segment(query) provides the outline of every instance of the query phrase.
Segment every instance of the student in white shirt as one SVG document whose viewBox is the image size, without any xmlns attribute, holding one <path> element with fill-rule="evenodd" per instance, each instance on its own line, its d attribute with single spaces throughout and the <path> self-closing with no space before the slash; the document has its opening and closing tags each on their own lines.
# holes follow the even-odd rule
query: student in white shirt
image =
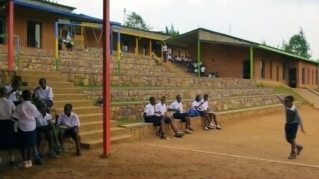
<svg viewBox="0 0 319 179">
<path fill-rule="evenodd" d="M 166 63 L 168 56 L 168 49 L 165 43 L 163 43 L 162 47 L 163 55 L 163 59 L 165 63 Z"/>
<path fill-rule="evenodd" d="M 167 113 L 166 102 L 166 98 L 167 97 L 163 96 L 161 97 L 161 101 L 155 105 L 155 111 L 156 113 L 160 113 L 163 118 L 165 122 L 166 123 L 170 124 L 171 127 L 175 134 L 175 138 L 176 137 L 180 138 L 184 136 L 184 133 L 180 132 L 178 128 L 174 119 L 170 117 L 167 116 L 166 111 Z"/>
<path fill-rule="evenodd" d="M 39 105 L 40 116 L 36 118 L 36 123 L 37 127 L 36 129 L 39 140 L 38 143 L 38 147 L 39 155 L 41 155 L 41 150 L 43 153 L 43 149 L 44 145 L 46 139 L 48 139 L 49 145 L 49 154 L 48 154 L 50 158 L 59 158 L 59 157 L 53 149 L 54 145 L 54 136 L 56 136 L 54 130 L 51 126 L 52 126 L 51 122 L 52 120 L 52 116 L 48 113 L 47 112 L 47 108 L 46 104 L 43 103 Z"/>
<path fill-rule="evenodd" d="M 14 165 L 15 158 L 14 157 L 13 151 L 14 147 L 14 140 L 15 142 L 13 127 L 14 123 L 12 119 L 12 114 L 16 107 L 15 106 L 13 102 L 7 99 L 6 98 L 7 94 L 7 90 L 5 87 L 1 87 L 0 90 L 0 140 L 0 149 L 1 151 L 6 150 L 8 150 L 11 156 L 11 165 Z M 1 156 L 0 157 L 0 166 L 2 162 Z"/>
<path fill-rule="evenodd" d="M 68 136 L 71 136 L 75 142 L 76 146 L 76 155 L 80 156 L 82 154 L 80 146 L 80 138 L 79 133 L 80 121 L 77 115 L 78 114 L 73 113 L 72 110 L 73 107 L 72 104 L 66 104 L 64 107 L 64 113 L 60 115 L 58 119 L 57 126 L 59 126 L 64 130 L 60 130 L 59 137 L 60 143 L 63 147 L 64 138 Z"/>
<path fill-rule="evenodd" d="M 18 127 L 18 141 L 19 147 L 21 150 L 22 157 L 22 161 L 23 162 L 19 163 L 19 167 L 23 168 L 27 168 L 32 167 L 31 156 L 32 152 L 36 147 L 36 123 L 35 118 L 39 117 L 40 115 L 39 111 L 37 110 L 36 106 L 31 103 L 31 99 L 32 93 L 28 90 L 24 90 L 22 93 L 22 97 L 24 101 L 19 105 L 16 108 L 12 116 L 14 120 L 18 121 L 17 125 Z"/>
<path fill-rule="evenodd" d="M 201 69 L 201 75 L 202 77 L 205 73 L 205 69 L 206 70 L 204 66 L 201 66 L 200 71 Z"/>
<path fill-rule="evenodd" d="M 202 100 L 201 95 L 197 95 L 195 99 L 192 104 L 192 109 L 197 110 L 202 118 L 203 118 L 204 122 L 204 127 L 203 129 L 207 131 L 212 128 L 210 127 L 209 126 L 209 116 L 207 112 L 203 110 L 202 105 L 204 105 L 204 102 Z"/>
<path fill-rule="evenodd" d="M 168 110 L 173 112 L 173 118 L 175 119 L 179 119 L 183 122 L 185 122 L 185 133 L 187 134 L 191 134 L 190 130 L 191 131 L 195 131 L 194 130 L 191 126 L 190 119 L 190 117 L 188 113 L 184 113 L 183 108 L 183 106 L 181 102 L 181 96 L 179 95 L 176 96 L 176 101 L 172 102 Z"/>
<path fill-rule="evenodd" d="M 210 112 L 208 102 L 208 94 L 205 94 L 203 99 L 204 105 L 202 105 L 202 110 L 207 111 L 209 115 L 210 123 L 210 125 L 209 126 L 213 128 L 215 127 L 214 125 L 215 122 L 216 128 L 216 129 L 220 130 L 223 129 L 219 126 L 217 118 L 215 113 L 214 112 Z M 213 122 L 214 120 L 214 123 Z"/>
<path fill-rule="evenodd" d="M 17 97 L 18 95 L 21 84 L 21 81 L 17 79 L 14 79 L 11 84 L 12 85 L 6 86 L 7 92 L 7 99 L 13 101 L 13 102 L 15 105 L 16 106 L 21 103 L 18 99 Z"/>
<path fill-rule="evenodd" d="M 39 81 L 39 87 L 38 87 L 35 89 L 33 94 L 32 97 L 39 105 L 40 103 L 38 102 L 44 102 L 50 109 L 53 105 L 53 91 L 51 87 L 47 86 L 47 84 L 46 79 L 42 78 Z M 48 113 L 50 113 L 49 110 Z"/>
</svg>

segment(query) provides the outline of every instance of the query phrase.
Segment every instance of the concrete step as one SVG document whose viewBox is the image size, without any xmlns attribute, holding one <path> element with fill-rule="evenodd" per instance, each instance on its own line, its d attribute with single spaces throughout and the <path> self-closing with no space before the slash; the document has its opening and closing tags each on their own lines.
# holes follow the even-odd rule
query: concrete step
<svg viewBox="0 0 319 179">
<path fill-rule="evenodd" d="M 54 95 L 59 94 L 82 94 L 80 89 L 74 88 L 75 87 L 71 88 L 54 88 L 53 91 Z M 36 88 L 31 88 L 27 86 L 24 86 L 20 88 L 23 89 L 27 89 L 31 91 L 33 94 L 33 90 Z"/>
<path fill-rule="evenodd" d="M 62 77 L 62 73 L 59 71 L 35 71 L 27 70 L 21 71 L 17 70 L 16 73 L 17 76 L 38 76 L 38 78 L 41 78 L 41 76 L 54 76 L 58 77 L 58 76 Z"/>
<path fill-rule="evenodd" d="M 94 113 L 90 114 L 82 114 L 78 115 L 79 118 L 81 123 L 92 122 L 103 121 L 103 114 L 101 113 L 92 114 Z M 117 126 L 117 122 L 116 121 L 116 125 L 115 127 Z M 113 123 L 112 124 L 113 126 Z"/>
<path fill-rule="evenodd" d="M 40 79 L 41 78 L 45 78 L 47 82 L 47 83 L 56 82 L 68 82 L 68 80 L 62 76 L 51 76 L 47 75 L 33 76 L 22 75 L 22 77 L 21 77 L 23 82 L 34 81 L 36 81 Z"/>
<path fill-rule="evenodd" d="M 67 100 L 65 101 L 55 101 L 54 104 L 54 108 L 64 108 L 64 105 L 69 103 L 73 105 L 73 107 L 89 107 L 94 105 L 94 102 L 91 100 Z"/>
<path fill-rule="evenodd" d="M 103 129 L 103 121 L 97 121 L 95 122 L 91 122 L 81 123 L 81 132 L 85 132 L 90 131 L 100 130 Z"/>
<path fill-rule="evenodd" d="M 101 147 L 103 146 L 103 138 L 99 139 L 87 141 L 83 141 L 81 138 L 82 141 L 81 142 L 81 147 L 84 149 L 89 149 Z M 130 141 L 134 139 L 132 135 L 124 134 L 126 135 L 122 135 L 111 137 L 110 140 L 112 144 L 120 142 L 125 142 Z"/>
<path fill-rule="evenodd" d="M 74 83 L 70 82 L 53 82 L 49 81 L 48 84 L 48 86 L 54 89 L 57 88 L 72 88 L 74 87 Z M 35 88 L 39 86 L 38 81 L 28 81 L 27 83 L 27 87 L 35 89 Z"/>
<path fill-rule="evenodd" d="M 90 114 L 97 114 L 102 113 L 102 108 L 100 107 L 93 106 L 89 107 L 73 107 L 73 112 L 77 114 L 77 115 Z M 63 108 L 57 108 L 55 109 L 59 114 L 62 113 L 64 111 Z"/>
<path fill-rule="evenodd" d="M 98 130 L 94 130 L 82 132 L 80 128 L 80 130 L 81 140 L 85 141 L 89 141 L 93 140 L 102 139 L 103 137 L 103 131 L 102 129 Z M 110 131 L 111 136 L 116 136 L 123 135 L 127 134 L 127 132 L 125 128 L 115 127 L 116 128 L 111 128 Z"/>
<path fill-rule="evenodd" d="M 82 100 L 86 100 L 87 98 L 87 96 L 83 94 L 54 94 L 54 99 L 53 97 L 54 102 L 61 101 L 69 101 Z"/>
</svg>

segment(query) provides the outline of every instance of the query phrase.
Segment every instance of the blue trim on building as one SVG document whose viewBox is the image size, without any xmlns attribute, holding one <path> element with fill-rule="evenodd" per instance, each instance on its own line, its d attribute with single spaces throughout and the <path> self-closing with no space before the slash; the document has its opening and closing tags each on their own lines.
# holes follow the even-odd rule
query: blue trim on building
<svg viewBox="0 0 319 179">
<path fill-rule="evenodd" d="M 96 23 L 102 23 L 103 21 L 103 19 L 101 19 L 89 16 L 82 14 L 77 14 L 69 12 L 61 11 L 62 10 L 53 9 L 46 7 L 35 5 L 27 3 L 14 0 L 12 0 L 16 6 L 17 5 L 27 7 L 35 9 L 41 10 L 58 14 L 63 15 L 67 17 L 80 19 L 85 20 L 89 22 Z M 110 21 L 111 26 L 112 25 L 116 25 L 120 26 L 121 24 L 121 23 Z"/>
</svg>

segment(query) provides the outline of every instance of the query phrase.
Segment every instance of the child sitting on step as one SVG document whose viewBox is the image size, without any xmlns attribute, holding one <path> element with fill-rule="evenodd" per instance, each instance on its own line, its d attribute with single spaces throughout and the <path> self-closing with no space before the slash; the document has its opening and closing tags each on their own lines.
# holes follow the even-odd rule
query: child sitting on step
<svg viewBox="0 0 319 179">
<path fill-rule="evenodd" d="M 33 94 L 32 97 L 35 102 L 38 108 L 41 103 L 45 103 L 48 108 L 48 111 L 46 112 L 50 113 L 49 108 L 51 108 L 53 105 L 53 91 L 51 87 L 47 86 L 47 83 L 45 78 L 41 78 L 40 80 L 39 78 L 39 87 L 38 87 L 35 89 Z"/>
<path fill-rule="evenodd" d="M 64 113 L 61 114 L 58 119 L 57 124 L 62 130 L 60 130 L 59 135 L 60 144 L 63 146 L 64 139 L 65 137 L 69 137 L 71 136 L 75 142 L 76 146 L 76 155 L 80 156 L 82 154 L 80 146 L 80 138 L 79 133 L 80 121 L 77 115 L 78 114 L 73 113 L 72 110 L 73 106 L 70 104 L 66 104 L 64 107 Z"/>
</svg>

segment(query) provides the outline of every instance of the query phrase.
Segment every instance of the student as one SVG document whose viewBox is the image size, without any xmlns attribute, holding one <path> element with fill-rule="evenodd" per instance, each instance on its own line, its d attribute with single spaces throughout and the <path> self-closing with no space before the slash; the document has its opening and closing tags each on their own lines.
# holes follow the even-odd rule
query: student
<svg viewBox="0 0 319 179">
<path fill-rule="evenodd" d="M 175 138 L 176 137 L 180 138 L 184 136 L 184 133 L 180 132 L 178 128 L 174 119 L 167 116 L 166 111 L 167 113 L 166 103 L 165 105 L 166 101 L 166 97 L 164 96 L 162 96 L 161 99 L 161 101 L 155 105 L 155 113 L 159 114 L 163 117 L 165 122 L 167 121 L 168 125 L 169 123 L 171 127 L 175 134 Z"/>
<path fill-rule="evenodd" d="M 204 76 L 205 72 L 205 70 L 206 70 L 204 66 L 201 66 L 200 71 L 201 69 L 201 76 Z"/>
<path fill-rule="evenodd" d="M 15 158 L 13 152 L 15 138 L 14 137 L 13 125 L 14 123 L 12 119 L 12 114 L 13 112 L 16 108 L 13 102 L 7 99 L 6 100 L 7 92 L 7 88 L 1 86 L 0 91 L 0 140 L 0 149 L 1 151 L 6 150 L 8 150 L 11 156 L 11 165 L 13 165 L 15 160 Z M 1 156 L 0 157 L 0 166 L 2 162 Z"/>
<path fill-rule="evenodd" d="M 183 106 L 181 102 L 181 96 L 179 95 L 176 96 L 176 101 L 172 102 L 168 110 L 169 111 L 173 111 L 173 118 L 175 119 L 179 119 L 183 122 L 185 122 L 185 133 L 187 134 L 191 134 L 190 130 L 191 131 L 195 131 L 194 130 L 191 126 L 189 114 L 187 113 L 183 113 Z"/>
<path fill-rule="evenodd" d="M 52 117 L 51 115 L 47 113 L 47 107 L 43 102 L 41 105 L 40 103 L 39 110 L 41 115 L 40 116 L 36 118 L 37 129 L 37 133 L 40 139 L 38 142 L 38 149 L 40 156 L 41 154 L 41 150 L 43 153 L 43 148 L 45 140 L 48 139 L 49 145 L 49 152 L 48 156 L 51 158 L 59 158 L 59 157 L 55 152 L 53 149 L 54 145 L 54 136 L 55 134 L 53 129 L 52 131 L 51 124 Z"/>
<path fill-rule="evenodd" d="M 19 92 L 17 91 L 19 90 L 21 85 L 21 81 L 17 79 L 14 79 L 11 84 L 12 85 L 6 86 L 7 92 L 7 99 L 13 101 L 13 102 L 16 106 L 21 103 L 18 99 L 17 97 Z"/>
<path fill-rule="evenodd" d="M 195 99 L 192 103 L 192 109 L 197 110 L 202 118 L 203 118 L 204 122 L 204 127 L 203 129 L 207 131 L 210 131 L 208 130 L 213 129 L 209 124 L 209 115 L 207 111 L 202 110 L 201 106 L 204 104 L 200 95 L 197 95 Z"/>
<path fill-rule="evenodd" d="M 162 46 L 163 56 L 163 61 L 166 63 L 168 56 L 168 49 L 165 43 L 164 42 Z"/>
<path fill-rule="evenodd" d="M 216 115 L 214 112 L 210 112 L 208 102 L 208 96 L 209 95 L 205 94 L 203 99 L 202 102 L 204 102 L 200 108 L 202 109 L 200 110 L 207 111 L 209 116 L 210 122 L 209 120 L 210 124 L 209 126 L 212 128 L 214 128 L 215 126 L 216 125 L 216 129 L 220 130 L 223 129 L 219 126 Z M 215 121 L 214 122 L 214 123 L 211 122 Z M 215 122 L 215 125 L 214 124 Z"/>
<path fill-rule="evenodd" d="M 30 100 L 32 95 L 30 91 L 25 89 L 22 93 L 22 97 L 24 100 L 21 104 L 17 106 L 17 107 L 13 113 L 12 117 L 17 121 L 18 121 L 17 126 L 18 124 L 18 141 L 19 147 L 21 150 L 22 157 L 22 161 L 18 166 L 22 168 L 27 168 L 32 167 L 31 157 L 32 151 L 36 146 L 36 125 L 35 118 L 39 117 L 41 115 L 40 114 L 35 105 L 32 104 Z"/>
<path fill-rule="evenodd" d="M 38 102 L 44 102 L 50 109 L 53 105 L 53 91 L 51 87 L 47 86 L 47 83 L 45 78 L 41 78 L 39 81 L 39 87 L 38 87 L 35 89 L 33 94 L 32 97 L 38 104 L 39 105 L 40 103 Z"/>
<path fill-rule="evenodd" d="M 296 141 L 295 141 L 299 125 L 301 128 L 301 132 L 305 133 L 303 126 L 303 124 L 295 105 L 293 104 L 294 100 L 294 97 L 292 96 L 288 96 L 283 99 L 279 96 L 277 96 L 278 98 L 285 107 L 286 118 L 285 131 L 286 138 L 287 142 L 291 144 L 291 152 L 289 157 L 287 158 L 290 159 L 296 159 L 296 156 L 300 154 L 303 148 L 301 145 L 296 144 Z"/>
<path fill-rule="evenodd" d="M 59 135 L 59 139 L 60 143 L 62 146 L 63 147 L 64 138 L 67 136 L 71 136 L 75 142 L 76 146 L 76 155 L 80 156 L 82 153 L 80 146 L 80 138 L 79 133 L 80 121 L 77 115 L 73 111 L 72 113 L 72 108 L 73 108 L 72 104 L 66 104 L 64 107 L 64 113 L 60 115 L 58 119 L 57 126 L 59 126 L 64 130 L 60 130 Z"/>
</svg>

